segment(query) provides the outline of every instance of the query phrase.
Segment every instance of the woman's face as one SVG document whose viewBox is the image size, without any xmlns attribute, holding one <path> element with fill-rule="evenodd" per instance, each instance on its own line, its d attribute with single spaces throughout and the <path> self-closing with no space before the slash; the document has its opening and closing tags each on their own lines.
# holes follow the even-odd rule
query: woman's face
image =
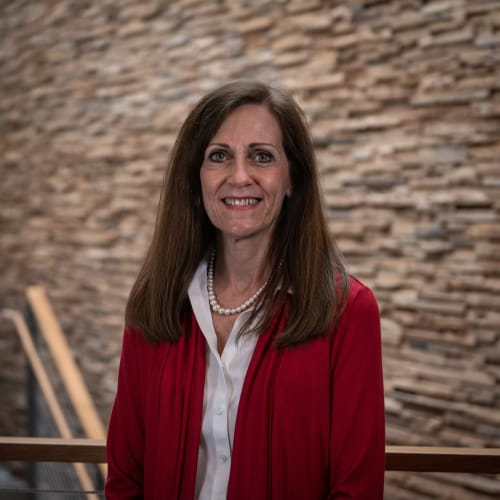
<svg viewBox="0 0 500 500">
<path fill-rule="evenodd" d="M 278 121 L 265 105 L 248 104 L 238 107 L 227 116 L 207 146 L 200 172 L 203 202 L 209 218 L 225 241 L 237 241 L 243 239 L 252 238 L 264 244 L 268 244 L 285 197 L 291 195 L 291 186 L 288 161 L 282 145 L 282 134 Z"/>
</svg>

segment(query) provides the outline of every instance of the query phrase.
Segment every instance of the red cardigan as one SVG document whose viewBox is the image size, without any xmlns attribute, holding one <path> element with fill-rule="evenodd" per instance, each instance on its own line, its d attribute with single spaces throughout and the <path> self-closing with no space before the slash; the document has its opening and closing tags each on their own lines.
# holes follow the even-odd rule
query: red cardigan
<svg viewBox="0 0 500 500">
<path fill-rule="evenodd" d="M 296 347 L 276 349 L 273 345 L 274 336 L 284 327 L 285 313 L 279 313 L 270 329 L 260 335 L 244 381 L 237 417 L 227 498 L 231 500 L 312 500 L 343 498 L 378 500 L 383 498 L 384 460 L 384 410 L 379 313 L 375 298 L 369 289 L 356 280 L 351 279 L 351 290 L 347 307 L 335 332 Z M 107 500 L 136 498 L 192 500 L 194 495 L 203 406 L 206 342 L 193 315 L 186 325 L 186 335 L 175 343 L 148 344 L 139 332 L 127 328 L 124 334 L 117 393 L 110 420 L 107 443 L 108 475 L 105 490 Z"/>
</svg>

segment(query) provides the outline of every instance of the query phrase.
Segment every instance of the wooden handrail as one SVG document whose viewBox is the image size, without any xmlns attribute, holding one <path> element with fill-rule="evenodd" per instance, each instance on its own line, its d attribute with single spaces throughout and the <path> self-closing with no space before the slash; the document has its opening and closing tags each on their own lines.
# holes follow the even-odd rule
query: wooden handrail
<svg viewBox="0 0 500 500">
<path fill-rule="evenodd" d="M 462 472 L 495 474 L 500 473 L 500 448 L 421 447 L 393 446 L 386 446 L 386 471 L 441 472 L 450 472 L 455 473 Z M 17 437 L 0 437 L 0 461 L 9 461 L 16 460 L 29 462 L 34 461 L 75 462 L 98 463 L 106 460 L 105 440 L 45 438 Z"/>
<path fill-rule="evenodd" d="M 7 309 L 2 311 L 2 316 L 12 321 L 14 325 L 24 351 L 34 373 L 51 414 L 54 419 L 56 427 L 63 438 L 70 439 L 72 438 L 71 430 L 63 411 L 56 396 L 48 375 L 38 354 L 37 350 L 23 316 L 19 312 Z M 84 490 L 89 491 L 94 489 L 93 481 L 83 463 L 73 459 L 73 467 L 80 483 Z M 86 493 L 87 500 L 98 500 L 98 496 L 92 493 Z"/>
<path fill-rule="evenodd" d="M 24 437 L 0 437 L 0 462 L 5 461 L 14 461 L 35 462 L 39 461 L 50 462 L 59 462 L 70 463 L 76 461 L 84 463 L 102 463 L 106 461 L 105 444 L 105 440 L 94 440 L 79 438 L 70 439 L 54 438 Z"/>
<path fill-rule="evenodd" d="M 500 473 L 500 448 L 478 448 L 456 447 L 412 446 L 393 446 L 386 446 L 386 470 L 395 471 L 434 472 L 463 472 L 496 474 Z"/>
<path fill-rule="evenodd" d="M 87 438 L 92 439 L 104 439 L 106 434 L 104 426 L 98 414 L 92 399 L 64 335 L 51 306 L 44 288 L 40 286 L 32 286 L 27 288 L 26 295 L 39 329 L 45 341 L 64 384 L 69 397 Z M 103 478 L 107 475 L 106 464 L 99 464 Z"/>
</svg>

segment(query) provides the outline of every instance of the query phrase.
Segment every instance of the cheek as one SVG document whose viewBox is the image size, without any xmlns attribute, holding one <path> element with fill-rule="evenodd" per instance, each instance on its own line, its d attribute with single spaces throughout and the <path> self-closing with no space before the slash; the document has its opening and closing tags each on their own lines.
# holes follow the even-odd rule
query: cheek
<svg viewBox="0 0 500 500">
<path fill-rule="evenodd" d="M 213 186 L 214 184 L 208 174 L 202 170 L 200 176 L 202 197 L 204 201 L 204 202 L 209 201 L 211 195 L 213 194 L 214 190 Z"/>
<path fill-rule="evenodd" d="M 201 193 L 202 204 L 209 218 L 211 218 L 216 214 L 217 210 L 217 202 L 216 189 L 214 185 L 209 182 L 202 182 Z"/>
<path fill-rule="evenodd" d="M 207 182 L 204 168 L 202 167 L 200 170 L 200 182 L 202 195 L 204 195 L 204 194 L 206 190 L 206 186 Z"/>
<path fill-rule="evenodd" d="M 206 212 L 209 213 L 211 212 L 211 208 L 213 205 L 211 198 L 205 191 L 202 191 L 202 200 L 203 208 L 204 206 Z"/>
</svg>

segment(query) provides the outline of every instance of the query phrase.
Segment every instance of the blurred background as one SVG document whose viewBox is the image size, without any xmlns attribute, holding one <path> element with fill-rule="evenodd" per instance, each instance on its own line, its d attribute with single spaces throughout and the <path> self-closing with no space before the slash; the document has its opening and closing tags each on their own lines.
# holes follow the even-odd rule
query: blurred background
<svg viewBox="0 0 500 500">
<path fill-rule="evenodd" d="M 500 1 L 482 0 L 250 1 L 210 0 L 144 1 L 16 0 L 0 1 L 0 308 L 25 309 L 24 289 L 31 284 L 44 285 L 103 421 L 107 424 L 116 386 L 125 302 L 151 236 L 167 158 L 180 125 L 193 104 L 207 91 L 236 78 L 259 79 L 290 91 L 304 109 L 312 129 L 330 228 L 353 274 L 374 289 L 382 314 L 388 444 L 481 447 L 500 447 Z M 500 496 L 499 477 L 464 474 L 417 474 L 388 472 L 385 498 L 427 498 L 486 499 Z M 3 320 L 0 324 L 0 435 L 26 435 L 25 358 L 11 325 Z"/>
</svg>

